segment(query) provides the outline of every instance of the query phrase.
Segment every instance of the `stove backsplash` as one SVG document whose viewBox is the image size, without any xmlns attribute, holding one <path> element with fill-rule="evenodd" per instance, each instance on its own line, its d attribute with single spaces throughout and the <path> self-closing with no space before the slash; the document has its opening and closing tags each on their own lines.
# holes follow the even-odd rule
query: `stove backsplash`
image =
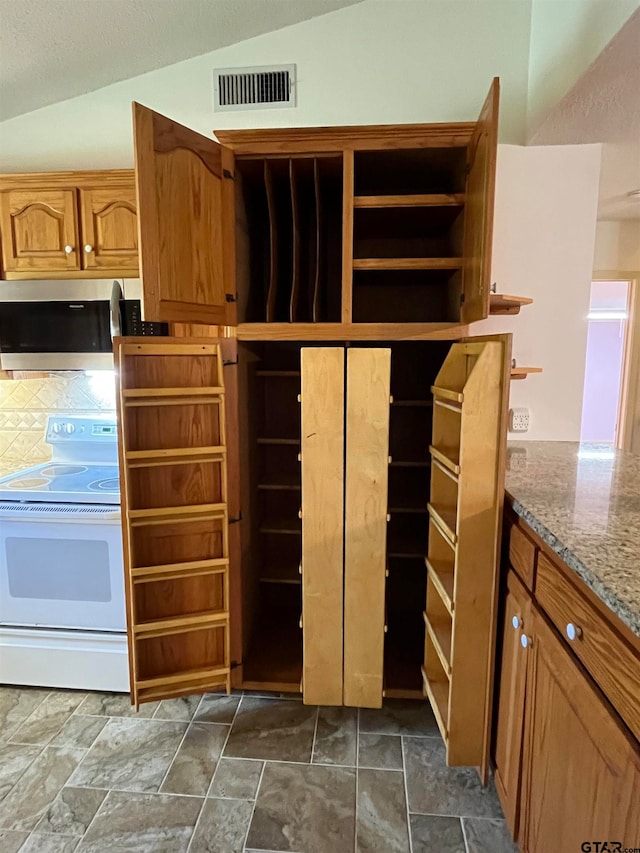
<svg viewBox="0 0 640 853">
<path fill-rule="evenodd" d="M 98 371 L 93 375 L 88 375 L 83 372 L 68 373 L 40 378 L 13 380 L 0 380 L 0 477 L 28 467 L 47 461 L 51 458 L 51 448 L 44 441 L 47 415 L 51 413 L 109 413 L 115 411 L 115 381 L 112 371 Z"/>
</svg>

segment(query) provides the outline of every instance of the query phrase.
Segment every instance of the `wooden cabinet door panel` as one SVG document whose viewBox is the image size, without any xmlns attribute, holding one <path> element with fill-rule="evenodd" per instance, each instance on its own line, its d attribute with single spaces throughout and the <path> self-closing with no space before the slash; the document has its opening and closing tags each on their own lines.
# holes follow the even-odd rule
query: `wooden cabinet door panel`
<svg viewBox="0 0 640 853">
<path fill-rule="evenodd" d="M 145 320 L 230 325 L 235 324 L 235 262 L 233 156 L 228 149 L 134 102 L 133 112 L 141 274 L 142 278 Z"/>
<path fill-rule="evenodd" d="M 497 721 L 494 755 L 496 785 L 508 826 L 513 837 L 517 839 L 519 819 L 519 802 L 523 741 L 528 650 L 521 645 L 521 637 L 531 633 L 530 616 L 530 597 L 514 572 L 510 571 L 507 580 L 508 589 L 505 601 L 498 694 Z"/>
<path fill-rule="evenodd" d="M 534 657 L 530 691 L 528 688 L 523 798 L 525 806 L 521 842 L 526 853 L 574 853 L 586 841 L 610 841 L 609 849 L 614 849 L 612 842 L 620 842 L 621 848 L 637 846 L 640 835 L 640 749 L 637 742 L 621 724 L 610 707 L 537 610 L 534 610 L 532 632 Z"/>
<path fill-rule="evenodd" d="M 344 704 L 356 707 L 381 707 L 383 687 L 387 516 L 391 350 L 356 348 L 347 352 L 346 475 L 345 495 L 344 640 Z"/>
<path fill-rule="evenodd" d="M 489 315 L 491 260 L 499 104 L 499 79 L 495 78 L 476 124 L 476 128 L 468 145 L 466 193 L 463 246 L 463 279 L 462 284 L 464 300 L 461 309 L 461 323 L 467 323 L 485 318 Z"/>
<path fill-rule="evenodd" d="M 82 249 L 85 269 L 103 269 L 138 272 L 138 234 L 135 190 L 133 186 L 120 188 L 101 188 L 81 189 Z"/>
<path fill-rule="evenodd" d="M 30 272 L 76 270 L 80 269 L 76 190 L 72 189 L 30 189 L 26 190 L 7 190 L 0 193 L 3 260 L 5 272 Z"/>
<path fill-rule="evenodd" d="M 122 491 L 122 522 L 129 659 L 132 700 L 135 704 L 230 687 L 230 591 L 228 498 L 224 388 L 221 346 L 213 339 L 197 342 L 171 338 L 119 338 L 115 340 L 115 360 L 118 374 L 119 454 Z"/>
<path fill-rule="evenodd" d="M 302 347 L 301 352 L 301 444 L 302 488 L 302 611 L 303 633 L 303 699 L 306 704 L 343 705 L 343 650 L 344 438 L 344 347 Z"/>
</svg>

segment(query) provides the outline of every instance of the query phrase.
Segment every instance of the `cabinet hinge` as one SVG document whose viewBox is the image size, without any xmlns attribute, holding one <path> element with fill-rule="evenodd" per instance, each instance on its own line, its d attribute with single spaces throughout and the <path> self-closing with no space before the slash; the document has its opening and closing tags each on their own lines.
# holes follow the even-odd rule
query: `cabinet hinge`
<svg viewBox="0 0 640 853">
<path fill-rule="evenodd" d="M 232 303 L 237 302 L 238 298 L 238 294 L 231 294 L 227 293 L 226 292 L 225 297 L 227 303 Z"/>
<path fill-rule="evenodd" d="M 228 366 L 233 366 L 238 364 L 238 360 L 223 360 L 223 367 Z"/>
<path fill-rule="evenodd" d="M 233 661 L 231 661 L 229 666 L 231 670 L 232 670 L 241 666 L 241 662 Z"/>
<path fill-rule="evenodd" d="M 469 162 L 468 161 L 465 165 L 465 174 L 467 177 L 470 173 L 472 166 L 473 165 Z"/>
<path fill-rule="evenodd" d="M 232 524 L 242 521 L 243 515 L 242 517 L 242 512 L 240 512 L 239 516 L 234 518 L 229 518 L 228 523 L 229 525 Z"/>
<path fill-rule="evenodd" d="M 223 169 L 223 177 L 227 179 L 235 181 L 236 180 L 235 175 L 231 173 L 228 169 Z"/>
<path fill-rule="evenodd" d="M 465 295 L 463 291 L 460 295 L 460 305 L 463 305 L 465 301 Z"/>
</svg>

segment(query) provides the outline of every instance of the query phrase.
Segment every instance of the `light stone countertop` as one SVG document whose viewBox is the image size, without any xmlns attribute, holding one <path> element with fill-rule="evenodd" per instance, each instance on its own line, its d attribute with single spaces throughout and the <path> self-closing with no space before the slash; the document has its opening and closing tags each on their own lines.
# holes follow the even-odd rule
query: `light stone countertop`
<svg viewBox="0 0 640 853">
<path fill-rule="evenodd" d="M 632 631 L 640 638 L 640 456 L 612 449 L 609 445 L 568 442 L 509 442 L 505 490 L 512 499 L 514 510 Z"/>
</svg>

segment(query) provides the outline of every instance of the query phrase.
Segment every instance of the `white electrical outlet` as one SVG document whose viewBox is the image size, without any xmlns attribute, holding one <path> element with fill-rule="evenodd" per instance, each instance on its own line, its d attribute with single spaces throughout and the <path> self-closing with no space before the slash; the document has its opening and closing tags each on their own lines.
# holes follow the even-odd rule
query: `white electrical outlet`
<svg viewBox="0 0 640 853">
<path fill-rule="evenodd" d="M 513 408 L 509 410 L 509 431 L 515 433 L 524 433 L 529 430 L 530 420 L 530 412 L 528 408 Z"/>
<path fill-rule="evenodd" d="M 526 470 L 527 460 L 526 448 L 522 447 L 508 447 L 507 452 L 507 469 L 515 471 L 518 470 Z"/>
</svg>

